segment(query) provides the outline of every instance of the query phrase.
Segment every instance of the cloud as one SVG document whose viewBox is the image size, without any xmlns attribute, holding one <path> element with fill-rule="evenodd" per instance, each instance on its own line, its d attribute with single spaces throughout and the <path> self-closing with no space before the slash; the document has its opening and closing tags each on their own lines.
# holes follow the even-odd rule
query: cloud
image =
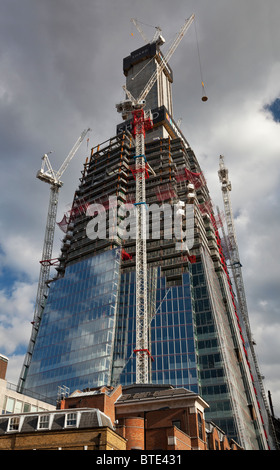
<svg viewBox="0 0 280 470">
<path fill-rule="evenodd" d="M 38 260 L 41 259 L 41 249 L 34 250 L 36 249 L 31 244 L 29 238 L 21 234 L 14 234 L 3 240 L 1 247 L 3 251 L 1 262 L 2 267 L 10 268 L 9 270 L 23 274 L 34 281 L 37 277 L 38 278 L 40 266 Z"/>
<path fill-rule="evenodd" d="M 24 350 L 28 341 L 31 330 L 30 322 L 33 317 L 34 303 L 34 299 L 36 295 L 37 283 L 30 284 L 22 282 L 15 282 L 11 289 L 2 289 L 0 292 L 0 303 L 1 307 L 0 318 L 0 336 L 1 352 L 8 356 Z"/>
<path fill-rule="evenodd" d="M 6 376 L 6 380 L 10 383 L 14 385 L 18 385 L 18 381 L 21 371 L 25 356 L 25 354 L 10 354 L 8 358 L 9 359 L 8 364 L 7 372 Z"/>
</svg>

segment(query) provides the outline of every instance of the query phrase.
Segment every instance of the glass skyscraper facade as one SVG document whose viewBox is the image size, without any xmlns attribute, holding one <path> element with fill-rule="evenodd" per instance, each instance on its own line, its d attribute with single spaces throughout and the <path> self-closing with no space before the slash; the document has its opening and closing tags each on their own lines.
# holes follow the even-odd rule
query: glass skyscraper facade
<svg viewBox="0 0 280 470">
<path fill-rule="evenodd" d="M 149 379 L 151 383 L 184 387 L 200 394 L 209 405 L 206 418 L 214 421 L 232 438 L 248 449 L 263 449 L 267 446 L 253 385 L 246 359 L 246 353 L 229 278 L 224 261 L 208 188 L 196 156 L 172 118 L 170 86 L 172 76 L 170 67 L 161 82 L 169 81 L 168 87 L 153 90 L 152 101 L 147 104 L 153 111 L 154 129 L 146 134 L 145 155 L 155 174 L 146 180 L 146 204 L 168 204 L 173 207 L 178 202 L 192 206 L 194 217 L 193 243 L 189 253 L 177 249 L 174 234 L 168 239 L 163 238 L 163 221 L 159 220 L 157 238 L 147 238 L 148 330 L 150 361 Z M 118 125 L 116 136 L 92 149 L 90 157 L 84 165 L 79 186 L 74 195 L 73 204 L 61 250 L 56 276 L 49 285 L 49 290 L 30 363 L 21 379 L 23 392 L 29 390 L 56 399 L 59 387 L 66 386 L 72 391 L 104 385 L 131 384 L 136 381 L 135 339 L 136 335 L 135 312 L 136 281 L 135 262 L 135 240 L 121 238 L 120 233 L 112 231 L 112 225 L 117 228 L 124 219 L 123 204 L 135 202 L 134 156 L 135 150 L 131 130 L 131 119 Z M 147 77 L 152 73 L 158 52 L 157 46 L 134 54 L 124 60 L 124 71 L 130 84 L 132 74 L 144 66 Z M 102 223 L 107 235 L 103 238 L 88 237 L 87 227 L 93 216 L 86 210 L 93 203 L 103 204 L 106 221 Z M 110 196 L 115 197 L 116 207 L 110 207 Z M 168 88 L 168 101 L 160 100 Z M 182 222 L 182 228 L 187 229 L 187 216 Z M 172 217 L 170 229 L 175 227 Z"/>
<path fill-rule="evenodd" d="M 166 287 L 166 277 L 160 275 L 160 268 L 158 268 L 150 281 L 149 305 L 155 305 L 154 312 L 151 312 L 149 324 L 150 349 L 152 357 L 151 362 L 150 383 L 164 384 L 169 383 L 175 386 L 183 386 L 197 393 L 199 392 L 197 370 L 197 364 L 195 346 L 195 332 L 193 322 L 190 278 L 188 273 L 182 274 L 182 284 L 178 286 Z M 120 301 L 118 313 L 118 324 L 113 365 L 113 382 L 125 384 L 135 383 L 136 375 L 135 369 L 136 365 L 134 350 L 136 329 L 135 320 L 135 272 L 130 272 L 123 275 L 120 290 Z M 155 300 L 150 299 L 154 296 Z"/>
<path fill-rule="evenodd" d="M 79 389 L 106 384 L 110 382 L 118 289 L 120 261 L 120 250 L 112 250 L 95 257 L 81 261 L 69 266 L 64 277 L 51 284 L 48 300 L 44 312 L 25 386 L 29 390 L 39 393 L 43 391 L 49 397 L 55 400 L 57 396 L 59 386 L 67 386 L 71 391 Z"/>
</svg>

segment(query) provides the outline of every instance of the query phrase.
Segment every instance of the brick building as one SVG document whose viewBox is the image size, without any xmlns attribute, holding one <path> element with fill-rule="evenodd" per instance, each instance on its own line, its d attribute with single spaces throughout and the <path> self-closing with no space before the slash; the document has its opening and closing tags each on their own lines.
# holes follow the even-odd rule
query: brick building
<svg viewBox="0 0 280 470">
<path fill-rule="evenodd" d="M 126 450 L 126 443 L 125 439 L 118 435 L 114 429 L 110 420 L 104 413 L 97 409 L 87 409 L 83 408 L 73 412 L 67 412 L 63 410 L 35 413 L 16 414 L 7 415 L 0 417 L 0 450 L 110 450 Z"/>
<path fill-rule="evenodd" d="M 0 450 L 94 450 L 98 451 L 115 450 L 123 451 L 130 450 L 178 451 L 191 450 L 238 450 L 242 449 L 233 441 L 228 439 L 224 432 L 219 429 L 214 423 L 205 421 L 204 412 L 208 405 L 200 396 L 183 388 L 179 389 L 171 386 L 145 385 L 132 385 L 123 388 L 119 386 L 115 388 L 103 387 L 81 391 L 76 391 L 67 398 L 63 397 L 58 404 L 58 409 L 33 413 L 13 413 L 0 416 Z"/>
<path fill-rule="evenodd" d="M 61 409 L 78 409 L 82 406 L 91 407 L 98 407 L 108 414 L 115 427 L 116 432 L 126 439 L 126 450 L 232 450 L 242 449 L 235 441 L 228 439 L 224 432 L 211 422 L 205 421 L 204 410 L 208 408 L 208 404 L 197 394 L 184 388 L 174 388 L 169 385 L 159 385 L 141 384 L 115 388 L 101 387 L 97 389 L 87 389 L 83 391 L 76 391 L 60 403 Z"/>
<path fill-rule="evenodd" d="M 147 385 L 132 385 L 123 388 L 119 386 L 115 388 L 103 387 L 75 392 L 66 398 L 64 396 L 58 404 L 59 409 L 32 413 L 15 413 L 0 416 L 0 450 L 29 450 L 33 449 L 48 450 L 152 450 L 156 451 L 167 450 L 238 450 L 242 449 L 233 440 L 229 441 L 224 432 L 211 422 L 205 421 L 204 410 L 209 406 L 200 396 L 183 388 L 178 389 L 171 386 Z"/>
</svg>

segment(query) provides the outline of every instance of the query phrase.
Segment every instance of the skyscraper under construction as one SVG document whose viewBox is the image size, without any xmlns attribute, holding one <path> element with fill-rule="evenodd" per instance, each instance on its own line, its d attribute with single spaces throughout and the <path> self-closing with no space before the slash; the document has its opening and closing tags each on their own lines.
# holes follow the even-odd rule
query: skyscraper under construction
<svg viewBox="0 0 280 470">
<path fill-rule="evenodd" d="M 28 349 L 19 382 L 19 390 L 27 393 L 35 392 L 55 400 L 59 387 L 66 387 L 71 391 L 104 385 L 128 385 L 137 382 L 136 358 L 140 350 L 136 348 L 137 338 L 137 251 L 134 233 L 137 228 L 137 204 L 146 213 L 145 277 L 146 287 L 147 347 L 140 352 L 148 358 L 148 382 L 156 384 L 169 384 L 186 388 L 200 394 L 210 406 L 206 417 L 214 422 L 246 449 L 263 449 L 274 448 L 266 405 L 255 364 L 251 364 L 251 343 L 239 299 L 233 287 L 224 250 L 225 237 L 220 234 L 221 225 L 219 217 L 214 212 L 204 175 L 192 148 L 173 119 L 172 94 L 173 73 L 161 50 L 164 40 L 158 33 L 153 41 L 131 53 L 123 62 L 127 96 L 139 97 L 152 76 L 156 75 L 156 79 L 145 97 L 145 110 L 151 110 L 150 117 L 146 117 L 144 154 L 138 155 L 136 151 L 137 134 L 134 114 L 123 106 L 123 121 L 117 127 L 115 136 L 93 148 L 82 170 L 78 188 L 75 192 L 71 211 L 65 216 L 64 235 L 56 277 L 48 282 L 48 293 L 39 321 L 33 325 L 32 338 L 33 344 Z M 136 185 L 140 178 L 145 185 L 145 200 L 137 201 Z M 143 164 L 140 168 L 136 161 L 141 155 Z"/>
</svg>

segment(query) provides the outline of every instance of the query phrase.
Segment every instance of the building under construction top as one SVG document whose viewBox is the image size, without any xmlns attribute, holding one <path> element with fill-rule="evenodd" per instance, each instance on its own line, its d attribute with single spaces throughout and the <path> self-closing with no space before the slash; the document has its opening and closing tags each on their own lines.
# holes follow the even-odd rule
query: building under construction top
<svg viewBox="0 0 280 470">
<path fill-rule="evenodd" d="M 275 447 L 262 397 L 256 385 L 259 376 L 254 376 L 248 357 L 246 335 L 222 246 L 220 221 L 214 211 L 204 175 L 192 148 L 173 119 L 171 86 L 173 81 L 173 73 L 160 48 L 162 43 L 157 36 L 155 41 L 131 53 L 123 62 L 127 94 L 138 97 L 155 70 L 160 70 L 157 79 L 146 97 L 146 109 L 151 111 L 153 125 L 145 131 L 144 165 L 139 176 L 145 180 L 145 207 L 147 219 L 146 256 L 147 298 L 148 375 L 150 383 L 184 387 L 200 395 L 210 406 L 206 418 L 214 422 L 245 449 L 266 449 Z M 92 149 L 82 170 L 79 185 L 75 192 L 71 211 L 65 216 L 64 235 L 56 277 L 48 283 L 48 293 L 30 361 L 21 375 L 19 385 L 21 390 L 30 390 L 55 398 L 59 387 L 65 386 L 71 391 L 105 385 L 128 385 L 136 382 L 136 316 L 137 262 L 135 237 L 131 236 L 137 223 L 135 215 L 136 185 L 139 172 L 136 165 L 135 138 L 132 113 L 128 111 L 123 122 L 118 125 L 114 136 Z"/>
</svg>

